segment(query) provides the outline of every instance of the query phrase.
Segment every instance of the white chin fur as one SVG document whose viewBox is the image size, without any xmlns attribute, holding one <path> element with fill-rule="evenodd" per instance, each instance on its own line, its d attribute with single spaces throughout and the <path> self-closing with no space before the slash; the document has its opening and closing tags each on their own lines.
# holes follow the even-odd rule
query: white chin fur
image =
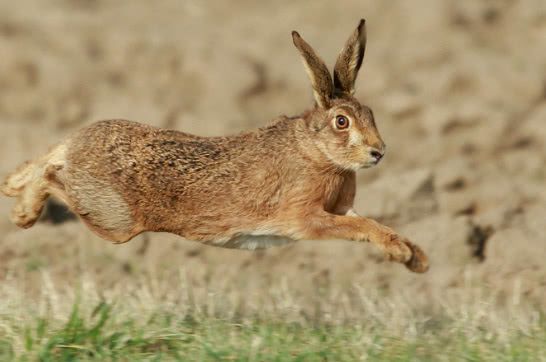
<svg viewBox="0 0 546 362">
<path fill-rule="evenodd" d="M 370 168 L 377 165 L 377 162 L 365 162 L 367 163 L 360 164 L 359 167 L 360 168 L 362 169 L 363 168 L 365 169 Z"/>
</svg>

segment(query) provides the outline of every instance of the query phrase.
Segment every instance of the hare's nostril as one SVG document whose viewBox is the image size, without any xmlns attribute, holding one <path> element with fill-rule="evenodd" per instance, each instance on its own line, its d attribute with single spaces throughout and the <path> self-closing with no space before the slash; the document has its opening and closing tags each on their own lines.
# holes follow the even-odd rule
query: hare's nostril
<svg viewBox="0 0 546 362">
<path fill-rule="evenodd" d="M 371 151 L 371 156 L 375 158 L 377 162 L 383 157 L 384 153 L 383 153 L 379 151 L 374 149 L 374 150 Z"/>
</svg>

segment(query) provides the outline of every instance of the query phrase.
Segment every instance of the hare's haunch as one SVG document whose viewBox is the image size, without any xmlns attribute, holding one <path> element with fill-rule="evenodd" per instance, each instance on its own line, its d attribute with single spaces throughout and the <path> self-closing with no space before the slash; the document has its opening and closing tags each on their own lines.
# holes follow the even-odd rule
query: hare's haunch
<svg viewBox="0 0 546 362">
<path fill-rule="evenodd" d="M 365 24 L 362 20 L 343 48 L 337 60 L 332 76 L 323 62 L 296 31 L 292 35 L 312 84 L 316 105 L 298 116 L 277 118 L 267 127 L 229 137 L 200 137 L 173 130 L 162 129 L 124 120 L 100 121 L 74 134 L 42 157 L 23 165 L 4 180 L 2 191 L 5 195 L 18 198 L 12 213 L 12 220 L 21 227 L 28 228 L 36 222 L 49 195 L 62 199 L 97 235 L 117 243 L 124 243 L 143 231 L 171 232 L 189 239 L 221 247 L 258 249 L 302 239 L 342 239 L 371 242 L 383 250 L 390 259 L 404 264 L 414 272 L 425 272 L 428 268 L 427 258 L 421 249 L 387 227 L 367 218 L 358 216 L 353 210 L 356 170 L 376 165 L 384 155 L 385 146 L 377 130 L 372 111 L 353 97 L 355 81 L 364 56 L 366 40 Z"/>
</svg>

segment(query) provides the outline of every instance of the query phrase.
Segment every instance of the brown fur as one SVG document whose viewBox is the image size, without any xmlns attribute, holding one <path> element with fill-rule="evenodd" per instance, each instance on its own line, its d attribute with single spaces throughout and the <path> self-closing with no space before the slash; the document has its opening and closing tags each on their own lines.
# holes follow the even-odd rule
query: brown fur
<svg viewBox="0 0 546 362">
<path fill-rule="evenodd" d="M 46 156 L 25 165 L 7 178 L 2 187 L 4 194 L 18 198 L 11 218 L 21 227 L 31 227 L 38 217 L 48 196 L 53 195 L 64 201 L 98 235 L 118 243 L 126 242 L 143 231 L 164 231 L 217 246 L 255 249 L 302 239 L 328 239 L 332 238 L 371 242 L 384 251 L 392 260 L 403 263 L 412 271 L 423 272 L 428 269 L 427 258 L 419 248 L 387 227 L 367 218 L 360 217 L 352 210 L 356 189 L 355 170 L 376 165 L 384 151 L 384 144 L 377 130 L 371 110 L 352 97 L 350 89 L 336 89 L 329 74 L 324 76 L 325 65 L 296 32 L 293 40 L 300 51 L 310 75 L 317 99 L 317 106 L 297 117 L 280 117 L 261 129 L 227 137 L 200 137 L 173 130 L 162 129 L 124 120 L 101 121 L 81 130 L 50 151 Z M 354 85 L 356 72 L 351 64 L 361 64 L 364 51 L 352 51 L 357 47 L 363 47 L 360 32 L 364 31 L 362 22 L 345 47 L 335 66 L 342 84 Z M 338 129 L 335 122 L 340 114 L 350 122 L 346 129 Z"/>
</svg>

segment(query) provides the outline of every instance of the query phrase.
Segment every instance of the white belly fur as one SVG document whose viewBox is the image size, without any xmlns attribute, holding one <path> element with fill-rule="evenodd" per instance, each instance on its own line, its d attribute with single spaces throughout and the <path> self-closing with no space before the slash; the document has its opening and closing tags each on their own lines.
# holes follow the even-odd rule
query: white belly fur
<svg viewBox="0 0 546 362">
<path fill-rule="evenodd" d="M 270 248 L 271 247 L 284 245 L 296 241 L 292 239 L 284 236 L 272 235 L 263 235 L 243 234 L 230 240 L 225 246 L 231 248 L 253 250 Z"/>
</svg>

